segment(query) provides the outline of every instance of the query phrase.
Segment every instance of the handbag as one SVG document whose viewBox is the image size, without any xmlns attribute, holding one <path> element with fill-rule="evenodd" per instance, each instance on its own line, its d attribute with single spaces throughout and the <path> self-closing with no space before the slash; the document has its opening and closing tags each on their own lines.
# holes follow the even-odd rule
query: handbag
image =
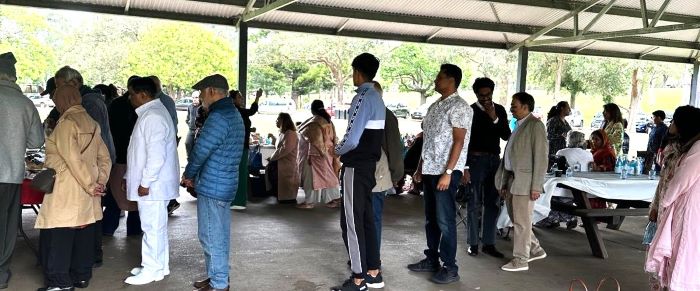
<svg viewBox="0 0 700 291">
<path fill-rule="evenodd" d="M 47 168 L 36 174 L 32 180 L 30 186 L 34 189 L 42 192 L 46 194 L 52 193 L 55 182 L 56 171 L 51 168 Z M 94 138 L 96 131 L 97 127 L 95 127 L 90 140 L 83 150 L 79 153 L 82 155 L 87 149 L 92 142 Z"/>
</svg>

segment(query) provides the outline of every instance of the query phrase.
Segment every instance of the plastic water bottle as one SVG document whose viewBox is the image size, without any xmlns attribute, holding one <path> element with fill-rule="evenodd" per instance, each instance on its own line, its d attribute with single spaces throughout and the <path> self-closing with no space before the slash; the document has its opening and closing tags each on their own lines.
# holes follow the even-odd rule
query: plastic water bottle
<svg viewBox="0 0 700 291">
<path fill-rule="evenodd" d="M 655 180 L 656 176 L 656 171 L 653 167 L 655 166 L 652 166 L 652 170 L 651 168 L 648 175 L 648 179 L 651 180 Z"/>
<path fill-rule="evenodd" d="M 578 162 L 574 165 L 573 170 L 575 172 L 580 172 L 582 171 L 582 167 L 580 163 L 581 162 Z"/>
<path fill-rule="evenodd" d="M 629 163 L 629 169 L 628 174 L 633 176 L 637 175 L 638 163 L 635 157 L 633 157 L 631 161 Z"/>
<path fill-rule="evenodd" d="M 620 157 L 618 157 L 616 161 L 615 168 L 614 167 L 614 172 L 617 174 L 621 174 L 622 170 L 622 158 Z"/>
<path fill-rule="evenodd" d="M 574 172 L 572 168 L 573 167 L 567 167 L 566 173 L 566 177 L 569 178 L 573 177 L 573 172 Z"/>
<path fill-rule="evenodd" d="M 622 180 L 626 180 L 628 177 L 629 166 L 625 165 L 622 168 L 621 172 L 620 177 Z"/>
</svg>

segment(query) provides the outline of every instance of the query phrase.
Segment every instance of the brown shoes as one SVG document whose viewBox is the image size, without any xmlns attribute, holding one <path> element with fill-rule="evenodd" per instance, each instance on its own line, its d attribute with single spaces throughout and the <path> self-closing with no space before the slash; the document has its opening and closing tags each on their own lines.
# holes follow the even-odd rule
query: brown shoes
<svg viewBox="0 0 700 291">
<path fill-rule="evenodd" d="M 219 289 L 213 288 L 210 284 L 211 281 L 208 277 L 207 279 L 199 281 L 195 281 L 193 285 L 194 289 L 194 291 L 229 291 L 229 286 L 223 289 Z"/>
</svg>

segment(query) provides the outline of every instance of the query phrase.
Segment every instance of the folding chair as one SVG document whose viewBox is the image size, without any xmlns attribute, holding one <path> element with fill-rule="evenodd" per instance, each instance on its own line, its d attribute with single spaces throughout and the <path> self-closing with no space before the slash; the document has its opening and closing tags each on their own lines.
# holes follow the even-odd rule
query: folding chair
<svg viewBox="0 0 700 291">
<path fill-rule="evenodd" d="M 468 218 L 467 207 L 468 195 L 472 190 L 471 183 L 466 185 L 460 185 L 456 194 L 457 214 L 457 225 L 462 224 L 464 225 L 466 231 L 468 231 L 467 216 Z"/>
</svg>

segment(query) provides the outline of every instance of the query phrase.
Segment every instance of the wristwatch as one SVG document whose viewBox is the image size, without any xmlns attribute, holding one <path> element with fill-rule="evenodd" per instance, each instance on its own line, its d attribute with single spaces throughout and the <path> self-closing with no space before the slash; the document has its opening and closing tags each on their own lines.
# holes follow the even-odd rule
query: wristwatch
<svg viewBox="0 0 700 291">
<path fill-rule="evenodd" d="M 446 175 L 451 175 L 453 172 L 453 170 L 451 169 L 447 169 L 445 172 Z"/>
</svg>

